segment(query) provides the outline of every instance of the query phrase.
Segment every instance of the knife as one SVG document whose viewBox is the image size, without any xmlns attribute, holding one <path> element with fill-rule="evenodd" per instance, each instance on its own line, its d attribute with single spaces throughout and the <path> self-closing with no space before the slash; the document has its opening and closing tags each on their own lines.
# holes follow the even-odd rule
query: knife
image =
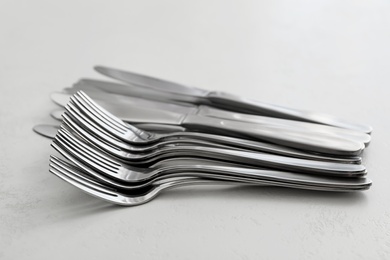
<svg viewBox="0 0 390 260">
<path fill-rule="evenodd" d="M 66 89 L 73 94 L 78 90 L 83 90 L 93 99 L 97 101 L 103 108 L 118 116 L 123 120 L 132 123 L 136 122 L 149 123 L 156 123 L 149 121 L 150 117 L 142 117 L 142 113 L 137 118 L 132 111 L 131 106 L 157 109 L 165 111 L 175 112 L 179 111 L 183 114 L 195 114 L 208 117 L 213 117 L 262 125 L 270 125 L 284 127 L 287 129 L 293 129 L 301 131 L 306 131 L 310 134 L 315 133 L 330 135 L 341 138 L 346 138 L 354 141 L 361 142 L 368 146 L 371 139 L 370 135 L 357 131 L 329 126 L 283 119 L 238 113 L 218 109 L 203 105 L 199 106 L 193 105 L 174 104 L 158 101 L 148 100 L 141 98 L 114 94 L 98 91 L 91 85 L 83 83 L 74 89 Z M 69 100 L 70 94 L 58 93 L 52 93 L 51 100 L 64 107 Z M 124 86 L 125 90 L 130 88 Z"/>
<path fill-rule="evenodd" d="M 178 112 L 166 111 L 159 109 L 147 108 L 139 106 L 129 105 L 127 110 L 120 109 L 111 112 L 120 118 L 127 115 L 127 120 L 131 122 L 140 122 L 169 124 L 182 126 L 192 130 L 238 137 L 246 139 L 256 140 L 260 140 L 297 149 L 337 156 L 355 156 L 359 154 L 364 150 L 364 143 L 321 133 L 317 133 L 296 129 L 291 129 L 277 125 L 262 125 L 244 122 L 239 122 L 231 120 L 207 117 L 194 114 L 185 114 Z"/>
<path fill-rule="evenodd" d="M 106 76 L 116 79 L 120 81 L 161 91 L 165 91 L 176 95 L 180 95 L 184 97 L 191 97 L 199 105 L 205 104 L 210 105 L 224 109 L 240 112 L 255 114 L 300 121 L 328 125 L 360 131 L 366 133 L 372 133 L 372 127 L 367 125 L 359 124 L 342 120 L 326 114 L 303 111 L 265 103 L 222 92 L 210 91 L 198 88 L 183 85 L 173 82 L 131 72 L 102 66 L 95 66 L 96 71 Z"/>
</svg>

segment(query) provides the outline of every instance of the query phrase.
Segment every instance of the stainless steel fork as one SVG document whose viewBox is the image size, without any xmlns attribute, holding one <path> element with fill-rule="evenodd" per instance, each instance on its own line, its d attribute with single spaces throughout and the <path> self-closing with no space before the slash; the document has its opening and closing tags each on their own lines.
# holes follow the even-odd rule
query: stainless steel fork
<svg viewBox="0 0 390 260">
<path fill-rule="evenodd" d="M 241 165 L 232 166 L 228 165 L 224 162 L 213 161 L 213 163 L 208 165 L 201 164 L 189 165 L 172 164 L 168 166 L 163 166 L 156 165 L 149 168 L 141 168 L 121 163 L 104 153 L 94 149 L 71 135 L 64 130 L 60 130 L 52 144 L 53 147 L 64 156 L 78 166 L 89 172 L 96 177 L 101 178 L 94 172 L 98 172 L 104 176 L 128 183 L 134 183 L 146 181 L 160 177 L 175 174 L 179 176 L 184 176 L 189 173 L 193 174 L 198 172 L 211 173 L 224 176 L 247 177 L 255 179 L 269 179 L 284 182 L 294 182 L 330 186 L 344 186 L 360 184 L 361 178 L 341 178 L 331 179 L 320 176 L 312 176 L 300 173 L 284 172 L 268 169 L 260 169 L 246 168 Z M 365 172 L 359 174 L 355 173 L 351 175 L 341 174 L 337 176 L 362 176 Z"/>
<path fill-rule="evenodd" d="M 121 190 L 100 182 L 76 167 L 62 162 L 61 160 L 57 160 L 52 157 L 50 161 L 50 172 L 67 182 L 87 193 L 98 198 L 108 201 L 112 203 L 124 206 L 134 206 L 146 203 L 158 196 L 162 191 L 177 187 L 192 185 L 208 184 L 217 185 L 215 184 L 242 185 L 271 185 L 291 188 L 306 189 L 322 191 L 337 191 L 342 192 L 359 190 L 369 188 L 369 184 L 363 187 L 359 187 L 355 189 L 314 186 L 309 186 L 290 183 L 282 183 L 265 180 L 254 182 L 242 180 L 242 182 L 192 177 L 185 177 L 162 179 L 137 190 L 125 191 L 127 190 Z"/>
<path fill-rule="evenodd" d="M 135 153 L 140 152 L 144 153 L 154 151 L 169 146 L 172 153 L 172 145 L 181 146 L 181 151 L 183 151 L 183 145 L 198 145 L 247 151 L 250 152 L 260 152 L 286 156 L 296 158 L 307 159 L 319 161 L 334 162 L 352 164 L 361 164 L 361 157 L 357 156 L 351 157 L 335 157 L 309 153 L 297 150 L 270 144 L 224 136 L 218 136 L 210 134 L 202 134 L 201 139 L 197 139 L 186 137 L 168 136 L 164 138 L 160 138 L 157 142 L 148 143 L 141 145 L 137 145 L 125 142 L 117 138 L 85 115 L 71 103 L 66 106 L 66 110 L 62 115 L 63 120 L 67 126 L 89 141 L 100 147 L 107 152 L 124 159 L 138 157 Z"/>
<path fill-rule="evenodd" d="M 209 157 L 222 160 L 238 160 L 248 165 L 267 167 L 305 172 L 326 174 L 340 176 L 360 176 L 366 173 L 363 165 L 353 165 L 307 160 L 260 153 L 253 153 L 245 151 L 240 151 L 229 149 L 220 149 L 213 147 L 199 147 L 193 146 L 189 147 L 177 146 L 161 148 L 148 153 L 136 154 L 121 150 L 115 142 L 112 146 L 107 145 L 107 139 L 105 139 L 103 133 L 102 137 L 105 142 L 99 142 L 96 138 L 90 141 L 94 144 L 123 160 L 129 161 L 140 164 L 151 163 L 169 156 L 198 156 Z M 64 115 L 65 122 L 72 128 L 71 120 Z M 63 138 L 71 139 L 72 136 L 63 131 Z M 76 128 L 72 129 L 88 139 L 87 135 L 83 135 L 81 130 Z M 97 128 L 89 127 L 90 132 L 97 132 Z M 70 114 L 77 109 L 69 110 Z M 75 115 L 79 122 L 83 121 Z M 83 123 L 84 127 L 90 124 Z M 72 142 L 72 140 L 67 140 L 67 142 Z"/>
<path fill-rule="evenodd" d="M 171 173 L 155 177 L 146 181 L 130 183 L 110 178 L 103 174 L 85 165 L 78 162 L 74 164 L 69 162 L 75 162 L 73 156 L 63 150 L 59 152 L 70 161 L 68 162 L 51 154 L 50 161 L 55 161 L 58 167 L 65 166 L 69 168 L 74 167 L 96 181 L 114 188 L 125 191 L 136 190 L 147 187 L 156 182 L 163 180 L 175 178 L 204 178 L 216 180 L 223 180 L 247 183 L 252 183 L 258 185 L 270 185 L 274 186 L 289 185 L 288 187 L 294 187 L 292 185 L 298 185 L 297 187 L 311 186 L 306 189 L 314 189 L 317 187 L 327 188 L 330 190 L 348 190 L 352 191 L 368 189 L 371 184 L 371 180 L 364 178 L 360 178 L 351 182 L 351 180 L 342 178 L 333 182 L 328 179 L 324 182 L 325 179 L 321 177 L 319 182 L 317 177 L 312 178 L 305 176 L 302 181 L 299 175 L 294 175 L 295 179 L 284 179 L 279 176 L 279 178 L 267 178 L 267 174 L 272 175 L 278 175 L 278 171 L 264 169 L 262 170 L 263 176 L 241 175 L 230 175 L 218 172 L 185 172 Z M 157 166 L 170 167 L 180 165 L 211 165 L 216 166 L 215 162 L 201 159 L 186 158 L 167 160 Z M 226 164 L 225 166 L 237 167 L 235 164 Z"/>
<path fill-rule="evenodd" d="M 317 135 L 312 136 L 302 132 L 283 129 L 278 129 L 278 127 L 268 128 L 259 127 L 254 131 L 246 131 L 249 129 L 239 129 L 236 124 L 228 121 L 222 121 L 227 127 L 219 125 L 219 129 L 231 128 L 233 124 L 236 131 L 242 134 L 249 134 L 250 132 L 259 138 L 270 138 L 275 142 L 288 146 L 312 151 L 340 156 L 351 156 L 360 154 L 364 148 L 364 143 L 356 142 L 350 140 L 323 135 Z M 183 132 L 171 134 L 158 135 L 144 131 L 124 122 L 99 106 L 81 91 L 71 97 L 71 102 L 81 109 L 89 117 L 107 131 L 118 138 L 131 143 L 143 144 L 157 141 L 168 136 L 199 138 L 203 137 L 202 133 L 195 133 Z M 272 131 L 279 131 L 279 134 L 276 134 Z M 203 125 L 200 121 L 195 124 Z M 257 127 L 251 123 L 250 127 Z M 211 120 L 203 118 L 202 120 Z"/>
</svg>

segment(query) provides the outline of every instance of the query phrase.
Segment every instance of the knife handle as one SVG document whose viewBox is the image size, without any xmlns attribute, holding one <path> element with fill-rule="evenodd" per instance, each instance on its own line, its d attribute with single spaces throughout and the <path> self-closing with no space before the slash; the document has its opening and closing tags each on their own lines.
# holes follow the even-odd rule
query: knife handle
<svg viewBox="0 0 390 260">
<path fill-rule="evenodd" d="M 288 129 L 297 129 L 303 131 L 307 131 L 311 133 L 316 132 L 348 139 L 359 142 L 363 142 L 367 147 L 371 140 L 371 135 L 362 132 L 348 129 L 335 127 L 331 126 L 299 121 L 270 117 L 248 114 L 233 112 L 211 107 L 204 105 L 200 105 L 196 114 L 202 116 L 208 117 L 212 117 L 245 122 L 263 125 L 279 126 L 284 127 Z"/>
<path fill-rule="evenodd" d="M 302 150 L 306 150 L 312 152 L 338 156 L 354 156 L 358 155 L 363 151 L 364 147 L 363 143 L 337 137 L 293 129 L 288 129 L 279 126 L 261 125 L 256 124 L 216 118 L 199 116 L 200 115 L 187 115 L 180 124 L 188 129 L 203 130 L 210 130 L 210 127 L 215 132 L 219 132 L 226 135 L 237 136 L 243 138 L 265 141 Z"/>
<path fill-rule="evenodd" d="M 228 110 L 240 112 L 287 119 L 306 122 L 328 125 L 360 131 L 368 134 L 372 132 L 372 127 L 367 125 L 360 124 L 344 121 L 346 120 L 339 119 L 329 115 L 298 110 L 265 103 L 249 99 L 223 92 L 213 92 L 208 93 L 208 98 L 214 106 Z"/>
</svg>

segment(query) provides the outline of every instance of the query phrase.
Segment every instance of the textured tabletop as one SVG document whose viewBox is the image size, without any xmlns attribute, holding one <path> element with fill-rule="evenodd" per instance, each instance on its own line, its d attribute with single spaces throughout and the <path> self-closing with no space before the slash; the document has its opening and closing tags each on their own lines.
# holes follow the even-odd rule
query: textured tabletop
<svg viewBox="0 0 390 260">
<path fill-rule="evenodd" d="M 386 0 L 360 1 L 270 1 L 54 1 L 15 1 L 2 0 L 0 12 L 0 259 L 264 259 L 390 259 L 390 174 L 389 170 L 390 142 L 389 95 L 390 73 L 390 2 Z M 358 193 L 340 194 L 272 188 L 210 186 L 186 187 L 168 191 L 149 203 L 138 207 L 126 208 L 114 206 L 83 193 L 48 172 L 48 160 L 51 153 L 50 140 L 33 133 L 32 126 L 41 123 L 58 123 L 49 117 L 49 112 L 56 107 L 49 98 L 50 93 L 71 85 L 81 77 L 105 79 L 91 68 L 98 64 L 120 68 L 209 89 L 229 92 L 275 104 L 327 113 L 374 126 L 373 141 L 364 154 L 364 162 L 374 183 L 370 190 Z"/>
</svg>

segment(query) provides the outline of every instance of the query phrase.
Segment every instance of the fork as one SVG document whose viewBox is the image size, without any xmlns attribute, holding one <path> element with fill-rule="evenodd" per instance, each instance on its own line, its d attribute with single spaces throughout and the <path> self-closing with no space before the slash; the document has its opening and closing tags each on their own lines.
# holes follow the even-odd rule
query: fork
<svg viewBox="0 0 390 260">
<path fill-rule="evenodd" d="M 165 147 L 148 152 L 142 153 L 133 153 L 125 151 L 114 145 L 109 145 L 104 142 L 99 142 L 97 138 L 93 138 L 90 142 L 94 145 L 110 153 L 123 161 L 135 164 L 149 164 L 160 160 L 164 158 L 178 156 L 207 157 L 215 159 L 240 161 L 243 165 L 248 165 L 266 167 L 270 167 L 280 169 L 323 174 L 341 176 L 354 177 L 364 175 L 366 172 L 364 165 L 350 164 L 343 164 L 331 162 L 326 162 L 293 158 L 270 154 L 249 152 L 240 150 L 224 149 L 213 147 L 199 146 L 177 146 Z M 98 160 L 102 160 L 100 157 L 108 157 L 96 150 L 84 144 L 71 135 L 70 132 L 65 129 L 63 125 L 56 138 L 58 142 L 64 142 L 62 146 L 73 146 L 74 153 L 78 149 L 83 152 L 89 152 L 96 155 Z M 73 129 L 76 133 L 84 137 L 83 133 L 74 128 Z M 65 125 L 68 123 L 65 116 Z M 109 161 L 114 160 L 109 157 Z"/>
<path fill-rule="evenodd" d="M 315 187 L 329 188 L 329 190 L 352 190 L 350 191 L 368 189 L 372 181 L 365 178 L 360 178 L 352 180 L 343 178 L 331 182 L 327 179 L 325 184 L 324 180 L 321 176 L 318 180 L 317 176 L 311 179 L 306 176 L 304 178 L 300 178 L 299 174 L 294 176 L 295 178 L 295 182 L 293 179 L 287 180 L 280 177 L 276 178 L 268 177 L 274 175 L 278 175 L 277 171 L 262 169 L 263 176 L 253 178 L 251 175 L 229 175 L 216 172 L 186 172 L 172 173 L 157 177 L 143 182 L 131 183 L 120 181 L 106 177 L 106 176 L 84 165 L 77 163 L 76 165 L 59 158 L 53 155 L 50 156 L 51 167 L 58 168 L 69 168 L 81 171 L 86 175 L 98 182 L 123 191 L 137 190 L 142 189 L 156 182 L 163 180 L 168 180 L 174 178 L 204 178 L 216 180 L 223 180 L 239 182 L 251 183 L 259 185 L 263 184 L 275 186 L 287 185 L 310 186 L 310 189 L 315 189 Z M 184 165 L 192 165 L 199 163 L 209 165 L 215 165 L 214 161 L 200 160 L 196 160 L 189 158 L 183 158 L 179 160 L 167 160 L 160 165 L 170 166 L 179 164 Z M 61 152 L 64 156 L 71 159 L 70 161 L 74 161 L 71 155 Z"/>
<path fill-rule="evenodd" d="M 109 153 L 113 153 L 120 158 L 126 159 L 131 153 L 140 152 L 144 153 L 165 147 L 169 145 L 199 145 L 250 151 L 257 151 L 264 152 L 297 158 L 342 163 L 361 164 L 361 157 L 356 156 L 352 157 L 346 157 L 340 158 L 308 153 L 293 149 L 270 144 L 224 136 L 217 136 L 209 134 L 202 134 L 201 137 L 206 140 L 198 139 L 194 139 L 186 137 L 167 137 L 159 139 L 158 142 L 147 143 L 142 146 L 124 142 L 112 135 L 82 113 L 70 102 L 66 107 L 65 111 L 62 115 L 63 120 L 67 125 L 71 129 Z M 134 154 L 132 158 L 136 157 Z"/>
<path fill-rule="evenodd" d="M 100 170 L 102 166 L 96 161 L 96 165 L 89 165 L 85 164 L 77 156 L 72 154 L 54 141 L 52 145 L 57 151 L 84 172 L 93 178 L 97 181 L 118 189 L 125 190 L 132 190 L 142 188 L 161 180 L 179 177 L 198 177 L 222 180 L 241 181 L 255 183 L 263 183 L 263 181 L 278 183 L 278 185 L 285 184 L 311 186 L 313 190 L 316 187 L 325 187 L 336 190 L 361 190 L 368 189 L 371 184 L 371 180 L 364 178 L 329 178 L 321 176 L 312 176 L 303 174 L 272 170 L 270 169 L 259 169 L 243 168 L 230 163 L 220 163 L 210 160 L 195 160 L 191 158 L 187 158 L 167 160 L 156 165 L 148 171 L 145 169 L 133 173 L 132 179 L 128 174 L 127 178 L 119 178 L 112 173 L 108 175 Z M 148 178 L 142 175 L 157 169 L 161 174 Z M 51 155 L 51 159 L 59 159 Z"/>
<path fill-rule="evenodd" d="M 365 145 L 361 142 L 357 142 L 325 135 L 317 135 L 313 136 L 305 134 L 303 132 L 281 129 L 277 127 L 271 128 L 256 127 L 254 124 L 250 124 L 251 127 L 255 127 L 257 132 L 259 130 L 259 135 L 255 134 L 256 138 L 271 138 L 273 142 L 296 148 L 304 149 L 313 152 L 323 153 L 341 156 L 352 156 L 360 154 L 364 149 Z M 158 135 L 144 131 L 124 122 L 99 106 L 81 91 L 79 91 L 71 97 L 71 101 L 89 117 L 103 128 L 118 138 L 131 143 L 143 144 L 151 142 L 156 142 L 160 139 L 166 137 L 190 136 L 193 138 L 202 138 L 202 133 L 184 132 Z M 199 117 L 194 125 L 202 126 L 202 121 L 208 121 L 213 119 L 204 118 Z M 248 137 L 249 133 L 255 133 L 252 131 L 247 132 L 245 129 L 240 129 L 236 128 L 236 131 L 240 132 Z M 276 139 L 272 139 L 271 136 L 275 136 L 274 131 L 281 131 Z M 229 120 L 221 121 L 224 124 L 233 126 Z M 225 125 L 218 125 L 219 130 L 225 129 Z"/>
<path fill-rule="evenodd" d="M 105 176 L 84 165 L 80 167 L 68 162 L 53 155 L 50 155 L 50 167 L 56 168 L 67 168 L 70 170 L 74 169 L 77 171 L 82 171 L 84 175 L 88 175 L 90 179 L 94 179 L 97 182 L 110 186 L 117 189 L 126 191 L 131 190 L 138 190 L 146 187 L 156 182 L 157 181 L 166 180 L 174 178 L 206 178 L 219 180 L 223 180 L 245 182 L 250 182 L 256 184 L 261 184 L 262 180 L 258 180 L 251 178 L 239 177 L 234 176 L 222 175 L 215 173 L 192 172 L 184 173 L 176 173 L 168 174 L 164 176 L 160 176 L 150 180 L 142 182 L 134 183 L 127 183 L 112 179 Z M 168 160 L 162 164 L 167 165 L 171 165 L 172 163 L 187 164 L 193 165 L 195 163 L 209 164 L 209 165 L 214 163 L 212 161 L 202 160 L 197 160 L 185 158 L 180 159 L 172 161 Z M 72 155 L 66 154 L 68 153 L 64 151 L 59 152 L 66 157 L 72 159 Z"/>
<path fill-rule="evenodd" d="M 230 184 L 261 185 L 270 185 L 302 189 L 306 189 L 324 191 L 338 191 L 342 192 L 359 190 L 369 188 L 369 185 L 364 186 L 364 188 L 350 189 L 336 189 L 331 187 L 311 186 L 300 185 L 288 183 L 279 183 L 265 180 L 257 183 L 247 182 L 237 182 L 222 180 L 216 180 L 212 179 L 191 177 L 183 178 L 173 178 L 157 181 L 144 187 L 142 190 L 125 191 L 116 189 L 106 184 L 98 182 L 93 178 L 76 167 L 63 164 L 58 165 L 58 161 L 50 159 L 51 162 L 49 171 L 65 181 L 87 193 L 98 198 L 105 200 L 112 203 L 124 206 L 134 206 L 146 203 L 157 197 L 162 191 L 177 187 L 192 185 L 209 184 Z"/>
<path fill-rule="evenodd" d="M 98 89 L 91 90 L 91 88 L 77 88 L 82 90 L 99 105 L 108 111 L 115 111 L 122 120 L 131 124 L 145 122 L 152 119 L 140 117 L 138 107 L 144 107 L 161 110 L 175 113 L 179 111 L 184 114 L 197 115 L 208 118 L 208 117 L 224 119 L 242 122 L 252 123 L 257 125 L 270 126 L 278 126 L 291 130 L 295 129 L 301 131 L 307 131 L 308 134 L 319 133 L 352 140 L 358 142 L 363 142 L 367 147 L 370 142 L 371 136 L 365 133 L 348 129 L 291 120 L 237 113 L 218 109 L 203 105 L 199 106 L 184 106 L 170 103 L 151 101 L 138 97 L 132 97 L 114 94 L 105 92 Z M 55 92 L 51 94 L 51 99 L 57 104 L 63 107 L 67 104 L 71 94 L 77 92 L 77 90 L 70 91 L 67 88 L 67 93 L 61 93 Z"/>
<path fill-rule="evenodd" d="M 86 166 L 104 175 L 119 181 L 131 183 L 146 181 L 155 178 L 175 173 L 188 172 L 210 172 L 214 173 L 238 176 L 249 176 L 255 178 L 276 178 L 279 180 L 296 180 L 297 176 L 304 176 L 301 178 L 305 181 L 311 178 L 318 182 L 329 181 L 325 177 L 315 176 L 309 176 L 302 174 L 269 170 L 252 169 L 247 167 L 245 168 L 241 165 L 236 167 L 226 166 L 225 162 L 214 161 L 212 165 L 204 165 L 200 164 L 192 165 L 177 165 L 163 166 L 153 165 L 149 168 L 141 168 L 122 163 L 103 152 L 93 148 L 90 143 L 87 144 L 72 135 L 64 128 L 59 130 L 57 135 L 52 144 L 52 147 L 75 164 L 87 171 Z M 311 169 L 307 166 L 296 165 L 295 169 L 299 171 L 314 174 L 325 174 L 346 177 L 358 177 L 366 174 L 364 166 L 358 165 L 350 165 L 359 167 L 361 171 L 349 172 L 343 172 L 335 166 L 334 171 L 321 169 Z M 294 169 L 294 166 L 286 166 L 280 163 L 280 165 L 275 164 L 278 168 Z M 350 166 L 345 164 L 340 164 L 339 167 Z M 356 179 L 354 178 L 345 178 L 348 179 Z M 262 163 L 259 160 L 258 164 Z"/>
</svg>

